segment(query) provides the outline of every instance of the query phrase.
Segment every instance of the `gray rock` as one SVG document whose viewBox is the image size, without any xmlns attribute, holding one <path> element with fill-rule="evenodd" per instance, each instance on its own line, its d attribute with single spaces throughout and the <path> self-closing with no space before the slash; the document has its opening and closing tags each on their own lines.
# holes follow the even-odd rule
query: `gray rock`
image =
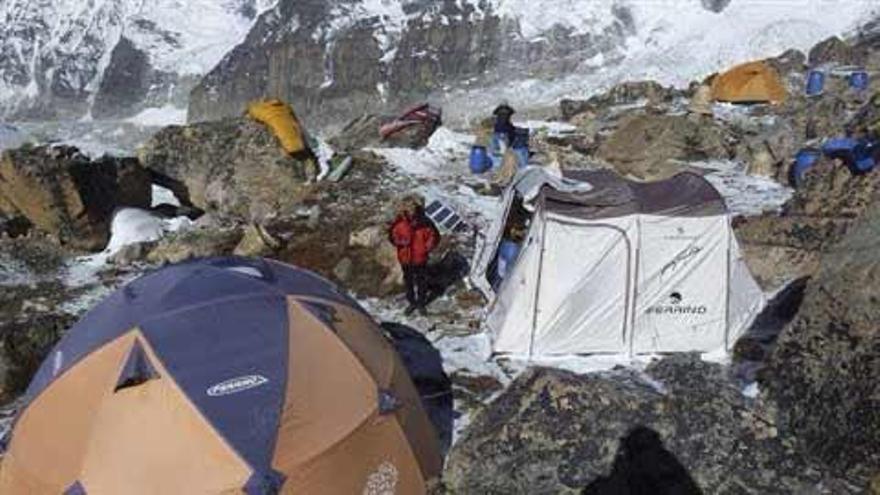
<svg viewBox="0 0 880 495">
<path fill-rule="evenodd" d="M 299 205 L 306 191 L 306 171 L 304 162 L 287 155 L 267 128 L 249 119 L 229 119 L 221 121 L 201 123 L 188 126 L 171 126 L 160 131 L 138 151 L 143 165 L 156 174 L 164 177 L 178 198 L 222 219 L 261 223 L 268 218 L 291 212 Z"/>
<path fill-rule="evenodd" d="M 624 175 L 646 180 L 666 178 L 682 170 L 682 162 L 711 159 L 728 159 L 733 151 L 730 143 L 735 139 L 728 130 L 709 117 L 660 115 L 650 114 L 633 114 L 622 118 L 614 132 L 598 147 L 597 156 L 609 163 L 619 172 Z"/>
<path fill-rule="evenodd" d="M 353 267 L 353 263 L 351 259 L 346 257 L 341 260 L 340 261 L 333 270 L 334 276 L 337 280 L 344 283 L 349 280 L 352 274 Z"/>
<path fill-rule="evenodd" d="M 577 493 L 601 477 L 610 476 L 622 440 L 638 427 L 652 430 L 673 459 L 703 492 L 725 494 L 752 493 L 851 493 L 844 485 L 797 453 L 766 419 L 761 410 L 744 398 L 719 365 L 702 362 L 696 356 L 680 355 L 651 364 L 646 372 L 649 379 L 626 371 L 587 375 L 540 368 L 529 370 L 478 415 L 450 454 L 443 478 L 449 493 L 547 494 Z"/>
<path fill-rule="evenodd" d="M 136 159 L 103 157 L 93 161 L 83 155 L 75 148 L 65 146 L 57 147 L 27 147 L 4 151 L 0 157 L 0 211 L 4 213 L 26 217 L 33 225 L 64 243 L 79 248 L 94 250 L 103 248 L 109 237 L 109 228 L 113 212 L 120 207 L 150 208 L 152 194 L 150 176 Z"/>
<path fill-rule="evenodd" d="M 880 472 L 880 334 L 880 279 L 880 203 L 875 202 L 846 236 L 824 256 L 820 268 L 809 284 L 801 310 L 792 325 L 782 333 L 761 381 L 778 405 L 781 429 L 797 437 L 806 453 L 824 461 L 841 471 L 861 468 L 871 474 Z"/>
<path fill-rule="evenodd" d="M 844 65 L 860 65 L 864 63 L 865 59 L 865 53 L 857 47 L 843 40 L 836 36 L 833 36 L 815 45 L 809 52 L 809 62 L 811 66 L 817 66 L 825 64 Z"/>
<path fill-rule="evenodd" d="M 108 259 L 108 263 L 118 267 L 127 267 L 135 264 L 144 261 L 150 252 L 157 244 L 156 242 L 141 242 L 124 246 Z"/>
</svg>

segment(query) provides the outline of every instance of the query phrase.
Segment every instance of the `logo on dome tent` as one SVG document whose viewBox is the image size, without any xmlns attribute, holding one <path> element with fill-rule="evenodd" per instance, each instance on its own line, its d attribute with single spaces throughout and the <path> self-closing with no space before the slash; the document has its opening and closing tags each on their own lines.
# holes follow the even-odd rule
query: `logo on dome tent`
<svg viewBox="0 0 880 495">
<path fill-rule="evenodd" d="M 248 375 L 230 379 L 214 385 L 207 389 L 206 394 L 211 397 L 220 397 L 235 394 L 261 386 L 269 382 L 268 378 L 261 375 Z"/>
</svg>

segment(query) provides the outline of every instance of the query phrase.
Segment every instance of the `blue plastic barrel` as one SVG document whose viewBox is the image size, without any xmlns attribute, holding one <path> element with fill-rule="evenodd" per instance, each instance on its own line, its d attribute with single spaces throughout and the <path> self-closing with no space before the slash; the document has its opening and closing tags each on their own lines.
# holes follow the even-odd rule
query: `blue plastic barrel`
<svg viewBox="0 0 880 495">
<path fill-rule="evenodd" d="M 470 158 L 470 169 L 475 174 L 480 174 L 484 173 L 492 168 L 492 161 L 487 152 L 486 148 L 483 146 L 478 146 L 476 145 L 471 147 Z"/>
<path fill-rule="evenodd" d="M 500 243 L 496 269 L 497 275 L 499 279 L 504 279 L 512 268 L 519 254 L 520 246 L 518 243 L 509 240 L 505 240 Z"/>
<path fill-rule="evenodd" d="M 817 162 L 821 155 L 821 151 L 814 149 L 807 148 L 799 151 L 796 156 L 794 165 L 792 168 L 791 178 L 794 185 L 799 184 L 802 180 L 805 173 L 810 168 Z"/>
<path fill-rule="evenodd" d="M 868 89 L 869 83 L 869 77 L 867 72 L 863 70 L 855 71 L 849 75 L 849 84 L 851 88 L 857 91 L 864 91 Z"/>
<path fill-rule="evenodd" d="M 808 75 L 806 94 L 809 96 L 821 95 L 824 90 L 825 78 L 825 72 L 818 70 L 811 70 Z"/>
<path fill-rule="evenodd" d="M 873 152 L 876 146 L 872 143 L 866 142 L 862 142 L 855 148 L 852 169 L 856 172 L 867 172 L 872 170 L 876 164 L 873 156 Z"/>
</svg>

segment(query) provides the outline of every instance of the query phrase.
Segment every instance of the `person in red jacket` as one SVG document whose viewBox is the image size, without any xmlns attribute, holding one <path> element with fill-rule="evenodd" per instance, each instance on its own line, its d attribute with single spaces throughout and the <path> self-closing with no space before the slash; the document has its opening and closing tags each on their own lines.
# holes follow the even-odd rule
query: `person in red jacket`
<svg viewBox="0 0 880 495">
<path fill-rule="evenodd" d="M 410 314 L 417 309 L 421 315 L 425 315 L 428 295 L 427 278 L 427 265 L 430 253 L 435 249 L 440 239 L 439 232 L 433 223 L 425 214 L 420 201 L 408 201 L 402 207 L 400 212 L 389 229 L 389 238 L 392 244 L 396 247 L 398 260 L 403 270 L 406 287 L 406 295 L 409 305 L 405 314 Z"/>
</svg>

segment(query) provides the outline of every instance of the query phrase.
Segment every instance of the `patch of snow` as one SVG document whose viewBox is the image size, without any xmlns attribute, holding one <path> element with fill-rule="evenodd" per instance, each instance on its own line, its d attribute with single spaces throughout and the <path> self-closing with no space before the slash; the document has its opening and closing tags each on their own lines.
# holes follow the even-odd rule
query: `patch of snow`
<svg viewBox="0 0 880 495">
<path fill-rule="evenodd" d="M 158 240 L 167 233 L 174 232 L 192 227 L 193 223 L 186 217 L 180 217 L 169 219 L 161 218 L 148 211 L 135 208 L 122 208 L 116 212 L 111 224 L 111 237 L 106 247 L 101 253 L 77 257 L 67 263 L 65 284 L 71 287 L 81 287 L 95 284 L 98 280 L 98 274 L 107 267 L 108 259 L 126 245 Z"/>
<path fill-rule="evenodd" d="M 169 104 L 159 108 L 148 108 L 142 111 L 138 114 L 126 120 L 127 122 L 142 126 L 153 127 L 159 127 L 185 124 L 187 120 L 187 109 L 175 107 L 174 105 Z"/>
<path fill-rule="evenodd" d="M 154 184 L 152 187 L 152 202 L 151 206 L 155 207 L 161 204 L 169 204 L 175 206 L 181 206 L 180 202 L 173 192 L 163 187 Z"/>
<path fill-rule="evenodd" d="M 745 397 L 752 399 L 756 399 L 760 393 L 759 384 L 756 382 L 752 382 L 743 388 L 742 393 Z"/>
<path fill-rule="evenodd" d="M 577 127 L 572 124 L 564 122 L 547 121 L 527 120 L 529 121 L 515 123 L 518 126 L 528 128 L 531 133 L 542 132 L 546 132 L 551 136 L 559 136 L 572 133 L 577 131 Z"/>
<path fill-rule="evenodd" d="M 747 166 L 743 163 L 735 161 L 708 161 L 706 162 L 692 162 L 688 164 L 704 169 L 708 171 L 705 177 L 723 196 L 731 213 L 738 215 L 759 215 L 766 212 L 778 212 L 782 206 L 793 194 L 793 189 L 782 185 L 767 177 L 754 176 L 747 173 Z"/>
<path fill-rule="evenodd" d="M 451 166 L 453 162 L 466 157 L 474 138 L 470 135 L 453 131 L 445 127 L 440 127 L 431 137 L 426 147 L 419 150 L 415 150 L 403 148 L 373 148 L 369 150 L 387 159 L 391 165 L 400 171 L 414 176 L 433 177 L 440 177 L 452 175 L 463 172 L 459 168 Z"/>
</svg>

